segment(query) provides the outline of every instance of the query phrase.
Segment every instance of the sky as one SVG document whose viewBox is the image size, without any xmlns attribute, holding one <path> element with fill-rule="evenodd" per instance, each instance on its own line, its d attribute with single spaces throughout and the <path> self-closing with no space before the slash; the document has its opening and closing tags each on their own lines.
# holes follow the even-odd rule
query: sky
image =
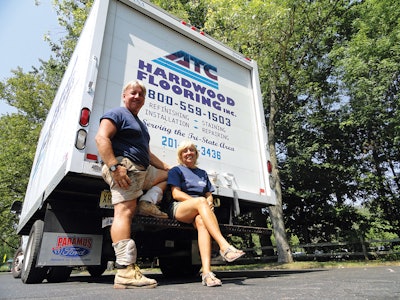
<svg viewBox="0 0 400 300">
<path fill-rule="evenodd" d="M 56 13 L 52 6 L 52 0 L 38 0 L 39 5 L 35 6 L 35 0 L 0 0 L 0 82 L 12 76 L 11 70 L 15 69 L 19 66 L 26 72 L 32 70 L 32 66 L 38 67 L 40 64 L 39 59 L 48 60 L 51 54 L 50 46 L 44 39 L 44 35 L 49 34 L 53 41 L 58 41 L 63 35 L 64 29 L 58 25 Z M 15 109 L 7 105 L 5 101 L 0 99 L 0 115 L 16 112 Z"/>
</svg>

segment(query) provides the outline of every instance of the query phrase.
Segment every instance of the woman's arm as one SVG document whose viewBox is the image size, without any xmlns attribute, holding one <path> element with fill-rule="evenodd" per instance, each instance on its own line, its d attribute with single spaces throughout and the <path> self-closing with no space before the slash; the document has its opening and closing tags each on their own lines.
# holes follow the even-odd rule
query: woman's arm
<svg viewBox="0 0 400 300">
<path fill-rule="evenodd" d="M 177 201 L 184 201 L 189 199 L 191 198 L 193 198 L 184 192 L 178 187 L 174 186 L 172 186 L 171 189 L 172 194 L 172 198 Z M 205 196 L 205 197 L 207 200 L 208 204 L 212 210 L 214 209 L 213 198 L 213 197 L 211 192 L 207 192 Z"/>
<path fill-rule="evenodd" d="M 193 197 L 190 196 L 186 193 L 181 190 L 182 189 L 176 186 L 171 186 L 171 188 L 172 198 L 177 201 L 184 201 Z"/>
</svg>

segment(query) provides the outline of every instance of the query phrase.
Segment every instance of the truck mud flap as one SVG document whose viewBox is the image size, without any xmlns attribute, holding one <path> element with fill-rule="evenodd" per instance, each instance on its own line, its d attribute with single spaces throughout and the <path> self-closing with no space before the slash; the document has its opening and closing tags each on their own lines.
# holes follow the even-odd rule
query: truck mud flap
<svg viewBox="0 0 400 300">
<path fill-rule="evenodd" d="M 87 211 L 81 212 L 75 209 L 72 210 L 62 206 L 52 205 L 55 207 L 47 206 L 45 217 L 43 234 L 41 246 L 37 264 L 39 266 L 69 266 L 92 265 L 99 265 L 101 261 L 101 253 L 103 236 L 100 226 L 100 218 L 93 214 Z"/>
</svg>

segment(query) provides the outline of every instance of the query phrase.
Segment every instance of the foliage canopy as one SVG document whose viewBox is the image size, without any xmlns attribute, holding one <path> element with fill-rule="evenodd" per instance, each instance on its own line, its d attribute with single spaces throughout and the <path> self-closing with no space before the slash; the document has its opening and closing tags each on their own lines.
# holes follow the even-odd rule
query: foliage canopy
<svg viewBox="0 0 400 300">
<path fill-rule="evenodd" d="M 332 241 L 400 235 L 399 165 L 400 161 L 400 115 L 399 105 L 400 61 L 400 4 L 394 0 L 367 0 L 361 1 L 327 0 L 310 1 L 302 0 L 195 0 L 154 0 L 152 2 L 258 62 L 265 112 L 269 133 L 269 141 L 279 202 L 277 207 L 269 208 L 269 221 L 274 225 L 275 237 L 285 251 L 286 234 L 296 236 L 301 243 Z M 1 117 L 0 201 L 1 205 L 0 223 L 1 241 L 15 247 L 18 239 L 12 232 L 17 218 L 7 211 L 14 200 L 22 201 L 39 132 L 87 15 L 92 1 L 54 1 L 60 24 L 66 28 L 65 38 L 60 41 L 48 41 L 55 56 L 25 74 L 21 68 L 14 70 L 12 78 L 0 83 L 0 99 L 17 108 L 18 113 Z"/>
</svg>

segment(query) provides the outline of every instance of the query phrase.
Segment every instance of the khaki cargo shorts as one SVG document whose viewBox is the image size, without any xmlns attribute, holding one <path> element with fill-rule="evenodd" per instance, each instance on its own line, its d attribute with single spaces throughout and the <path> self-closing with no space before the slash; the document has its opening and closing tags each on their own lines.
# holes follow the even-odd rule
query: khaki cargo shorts
<svg viewBox="0 0 400 300">
<path fill-rule="evenodd" d="M 112 204 L 116 204 L 122 202 L 132 200 L 139 198 L 143 194 L 143 190 L 147 190 L 151 188 L 154 184 L 155 180 L 157 176 L 158 169 L 150 165 L 147 169 L 142 166 L 134 164 L 132 161 L 125 157 L 116 157 L 119 162 L 127 169 L 128 175 L 131 180 L 131 184 L 128 189 L 124 189 L 116 185 L 113 180 L 111 173 L 107 165 L 103 165 L 102 170 L 102 176 L 106 183 L 109 184 L 112 197 Z"/>
</svg>

